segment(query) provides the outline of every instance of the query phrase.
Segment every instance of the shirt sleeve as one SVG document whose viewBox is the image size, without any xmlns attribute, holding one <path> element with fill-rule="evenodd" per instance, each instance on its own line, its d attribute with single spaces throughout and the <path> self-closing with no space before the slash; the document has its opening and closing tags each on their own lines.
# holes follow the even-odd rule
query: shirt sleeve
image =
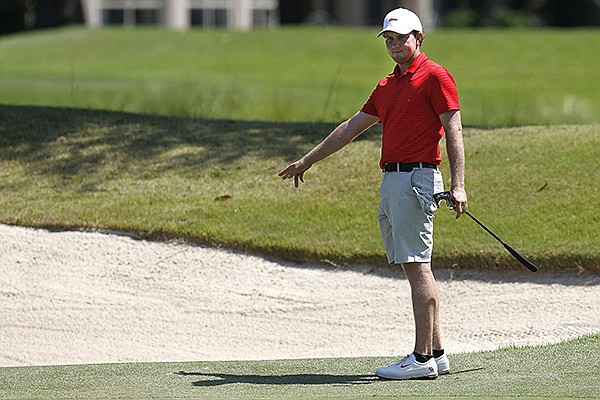
<svg viewBox="0 0 600 400">
<path fill-rule="evenodd" d="M 367 101 L 363 106 L 360 111 L 377 117 L 381 119 L 376 107 L 376 99 L 378 96 L 378 89 L 384 80 L 382 80 L 378 85 L 372 92 L 368 100 Z"/>
<path fill-rule="evenodd" d="M 456 84 L 454 78 L 446 69 L 442 68 L 432 75 L 429 84 L 429 96 L 433 107 L 436 113 L 439 115 L 452 110 L 459 110 L 460 106 Z"/>
</svg>

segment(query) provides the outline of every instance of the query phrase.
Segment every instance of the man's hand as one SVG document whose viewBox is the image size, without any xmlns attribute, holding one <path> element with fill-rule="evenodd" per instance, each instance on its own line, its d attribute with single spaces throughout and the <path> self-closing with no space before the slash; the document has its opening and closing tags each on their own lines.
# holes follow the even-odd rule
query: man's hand
<svg viewBox="0 0 600 400">
<path fill-rule="evenodd" d="M 278 175 L 284 179 L 289 179 L 294 178 L 295 187 L 299 187 L 299 181 L 304 183 L 304 172 L 308 170 L 313 164 L 323 159 L 336 152 L 348 144 L 368 128 L 380 120 L 376 117 L 359 111 L 352 117 L 339 125 L 320 143 L 299 160 L 291 164 L 279 173 Z"/>
<path fill-rule="evenodd" d="M 294 184 L 297 189 L 300 180 L 304 184 L 304 172 L 308 170 L 312 165 L 305 166 L 301 159 L 291 164 L 281 171 L 278 175 L 284 179 L 289 179 L 294 178 Z"/>
<path fill-rule="evenodd" d="M 453 200 L 453 209 L 456 213 L 456 220 L 463 214 L 467 211 L 468 207 L 467 196 L 464 187 L 456 188 L 451 189 L 451 192 Z"/>
</svg>

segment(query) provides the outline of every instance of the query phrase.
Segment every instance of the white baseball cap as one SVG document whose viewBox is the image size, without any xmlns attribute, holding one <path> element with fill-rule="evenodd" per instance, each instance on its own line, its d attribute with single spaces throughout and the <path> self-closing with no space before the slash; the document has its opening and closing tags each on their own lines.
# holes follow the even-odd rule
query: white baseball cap
<svg viewBox="0 0 600 400">
<path fill-rule="evenodd" d="M 384 32 L 389 31 L 404 35 L 408 34 L 413 31 L 423 32 L 422 24 L 418 16 L 413 12 L 407 9 L 402 8 L 398 8 L 389 12 L 385 17 L 383 23 L 383 28 L 377 36 L 381 36 Z"/>
</svg>

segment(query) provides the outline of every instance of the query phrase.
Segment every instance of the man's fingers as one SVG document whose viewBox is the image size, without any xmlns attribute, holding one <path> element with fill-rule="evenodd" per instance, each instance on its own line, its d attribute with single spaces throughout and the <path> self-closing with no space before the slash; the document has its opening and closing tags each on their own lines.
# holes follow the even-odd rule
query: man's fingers
<svg viewBox="0 0 600 400">
<path fill-rule="evenodd" d="M 299 181 L 303 183 L 304 183 L 303 173 L 299 173 L 299 174 L 294 175 L 294 181 L 295 187 L 298 187 L 299 185 Z"/>
<path fill-rule="evenodd" d="M 467 206 L 465 202 L 455 202 L 455 206 L 454 209 L 456 213 L 456 219 L 460 218 L 460 216 L 466 212 L 467 208 Z"/>
<path fill-rule="evenodd" d="M 278 176 L 282 177 L 284 179 L 291 178 L 291 174 L 290 176 L 289 171 L 291 168 L 291 166 L 288 166 L 280 172 L 279 171 Z"/>
<path fill-rule="evenodd" d="M 278 176 L 282 177 L 282 179 L 289 179 L 294 178 L 294 183 L 295 187 L 299 187 L 299 180 L 303 183 L 304 183 L 303 172 L 297 173 L 299 172 L 292 172 L 296 169 L 291 165 L 285 169 L 280 172 L 279 172 Z"/>
<path fill-rule="evenodd" d="M 304 173 L 307 168 L 300 167 L 297 162 L 290 165 L 277 174 L 284 179 L 289 179 L 294 178 L 294 183 L 295 187 L 298 187 L 300 182 L 304 183 Z"/>
<path fill-rule="evenodd" d="M 291 165 L 289 166 L 280 172 L 279 173 L 278 175 L 284 179 L 288 179 L 292 178 L 295 174 L 291 172 L 293 170 L 293 166 Z"/>
</svg>

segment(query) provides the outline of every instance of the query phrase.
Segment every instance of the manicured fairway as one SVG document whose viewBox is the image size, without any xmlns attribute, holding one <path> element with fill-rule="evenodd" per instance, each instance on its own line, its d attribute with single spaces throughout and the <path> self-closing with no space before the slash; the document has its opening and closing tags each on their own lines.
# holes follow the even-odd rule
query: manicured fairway
<svg viewBox="0 0 600 400">
<path fill-rule="evenodd" d="M 394 358 L 303 359 L 270 361 L 124 364 L 0 368 L 0 398 L 8 400 L 35 399 L 167 399 L 188 398 L 221 399 L 383 399 L 388 398 L 477 399 L 523 398 L 534 399 L 585 399 L 598 398 L 600 387 L 599 366 L 596 355 L 600 352 L 600 336 L 594 336 L 545 347 L 514 348 L 491 352 L 452 355 L 453 373 L 431 381 L 382 381 L 373 377 L 373 370 L 379 366 L 392 362 Z"/>
</svg>

